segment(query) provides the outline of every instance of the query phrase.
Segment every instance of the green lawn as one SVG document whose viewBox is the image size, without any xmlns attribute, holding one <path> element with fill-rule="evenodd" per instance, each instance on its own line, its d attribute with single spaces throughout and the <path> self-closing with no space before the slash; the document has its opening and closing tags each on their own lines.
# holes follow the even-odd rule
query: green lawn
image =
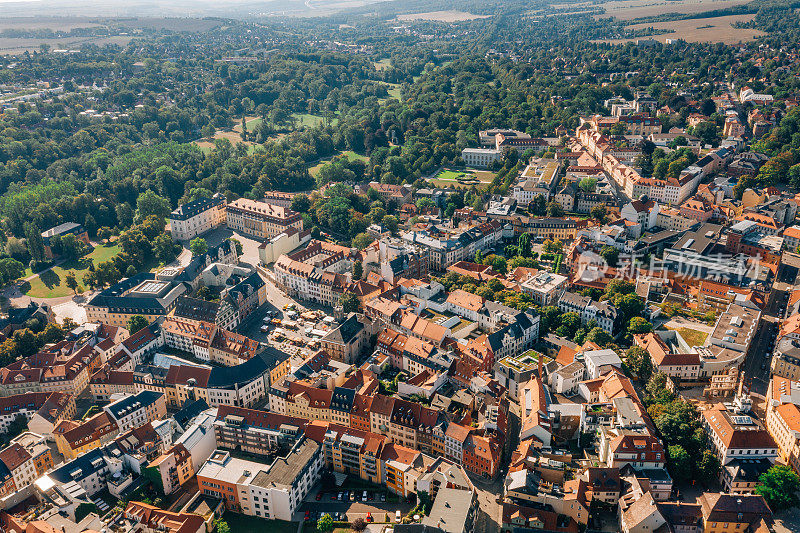
<svg viewBox="0 0 800 533">
<path fill-rule="evenodd" d="M 359 159 L 366 162 L 370 159 L 365 156 L 352 151 L 344 151 L 329 157 L 325 158 L 317 163 L 313 167 L 309 168 L 309 173 L 313 178 L 318 173 L 321 168 L 335 157 L 339 155 L 343 155 L 347 156 L 348 160 L 354 160 Z"/>
<path fill-rule="evenodd" d="M 442 169 L 435 177 L 430 180 L 431 184 L 437 187 L 459 186 L 468 187 L 475 185 L 480 187 L 484 187 L 491 182 L 495 174 L 488 171 L 463 170 Z"/>
<path fill-rule="evenodd" d="M 379 99 L 380 103 L 384 103 L 386 101 L 390 98 L 394 98 L 400 101 L 401 100 L 401 85 L 396 83 L 382 82 L 383 84 L 387 86 L 388 90 L 388 97 Z"/>
<path fill-rule="evenodd" d="M 225 512 L 224 519 L 229 526 L 231 531 L 237 533 L 295 533 L 298 526 L 296 522 L 289 522 L 277 520 L 268 520 L 230 512 Z"/>
<path fill-rule="evenodd" d="M 385 58 L 373 63 L 377 71 L 378 70 L 383 70 L 391 66 L 391 59 L 387 58 Z"/>
<path fill-rule="evenodd" d="M 262 117 L 258 117 L 247 121 L 246 124 L 248 131 L 252 131 L 252 130 L 260 125 L 263 121 Z"/>
<path fill-rule="evenodd" d="M 114 257 L 120 252 L 120 247 L 116 245 L 107 246 L 99 245 L 89 254 L 77 262 L 73 261 L 66 262 L 34 278 L 25 284 L 22 289 L 24 293 L 31 297 L 42 298 L 54 298 L 72 295 L 72 291 L 67 287 L 64 281 L 67 273 L 71 271 L 75 273 L 77 279 L 80 283 L 84 274 L 88 271 L 88 260 L 92 259 L 95 266 Z"/>
<path fill-rule="evenodd" d="M 297 126 L 301 127 L 305 126 L 309 127 L 313 127 L 323 123 L 324 118 L 320 115 L 304 114 L 298 114 L 296 113 L 292 115 L 297 121 Z M 338 118 L 334 117 L 331 121 L 331 125 L 336 125 L 338 122 Z"/>
<path fill-rule="evenodd" d="M 690 328 L 684 327 L 677 330 L 680 335 L 682 336 L 689 346 L 703 346 L 708 334 L 704 332 Z"/>
</svg>

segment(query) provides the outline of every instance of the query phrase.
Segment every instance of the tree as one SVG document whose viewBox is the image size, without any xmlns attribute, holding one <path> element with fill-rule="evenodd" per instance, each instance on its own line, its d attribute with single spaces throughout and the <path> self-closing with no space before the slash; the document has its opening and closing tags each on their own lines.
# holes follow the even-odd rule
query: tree
<svg viewBox="0 0 800 533">
<path fill-rule="evenodd" d="M 616 247 L 605 245 L 607 246 L 603 246 L 600 252 L 601 257 L 603 258 L 610 267 L 615 267 L 618 265 L 619 255 L 619 251 Z"/>
<path fill-rule="evenodd" d="M 318 531 L 324 533 L 331 531 L 334 527 L 333 519 L 330 515 L 326 513 L 321 516 L 316 525 Z"/>
<path fill-rule="evenodd" d="M 547 204 L 547 208 L 546 212 L 548 217 L 558 218 L 564 216 L 564 210 L 562 206 L 554 201 L 552 201 Z"/>
<path fill-rule="evenodd" d="M 424 197 L 417 200 L 416 205 L 417 210 L 421 212 L 429 209 L 435 207 L 435 203 L 429 198 Z"/>
<path fill-rule="evenodd" d="M 170 205 L 168 200 L 158 195 L 149 189 L 139 195 L 137 199 L 137 207 L 134 221 L 141 223 L 148 215 L 154 215 L 163 220 L 171 213 Z"/>
<path fill-rule="evenodd" d="M 237 256 L 241 257 L 243 254 L 243 246 L 241 242 L 238 239 L 234 238 L 230 238 L 226 240 L 228 240 L 233 243 L 236 250 Z"/>
<path fill-rule="evenodd" d="M 343 312 L 346 313 L 357 312 L 360 308 L 360 302 L 355 294 L 347 292 L 340 297 L 339 302 L 343 309 Z"/>
<path fill-rule="evenodd" d="M 194 257 L 206 254 L 208 250 L 208 246 L 206 240 L 200 237 L 198 237 L 190 241 L 190 250 L 193 257 Z"/>
<path fill-rule="evenodd" d="M 175 243 L 171 235 L 165 233 L 161 233 L 153 240 L 153 251 L 156 257 L 160 262 L 165 263 L 172 261 L 175 257 Z"/>
<path fill-rule="evenodd" d="M 303 194 L 298 194 L 293 197 L 291 207 L 292 210 L 299 213 L 306 213 L 310 211 L 311 205 L 310 199 L 307 195 Z"/>
<path fill-rule="evenodd" d="M 67 287 L 71 290 L 76 293 L 76 290 L 78 286 L 78 282 L 75 275 L 75 271 L 68 271 L 65 277 L 65 283 Z"/>
<path fill-rule="evenodd" d="M 645 381 L 649 380 L 652 372 L 652 364 L 650 356 L 646 350 L 639 346 L 633 346 L 625 352 L 625 363 L 629 370 L 635 374 L 641 381 Z"/>
<path fill-rule="evenodd" d="M 606 204 L 601 204 L 594 207 L 590 210 L 591 217 L 601 223 L 605 223 L 608 217 L 608 212 Z"/>
<path fill-rule="evenodd" d="M 365 233 L 359 233 L 352 238 L 351 245 L 355 248 L 362 250 L 371 244 L 375 239 L 369 235 Z"/>
<path fill-rule="evenodd" d="M 399 222 L 395 216 L 391 215 L 388 215 L 383 217 L 382 221 L 382 225 L 389 231 L 393 234 L 397 234 Z"/>
<path fill-rule="evenodd" d="M 353 267 L 353 279 L 356 280 L 360 280 L 363 276 L 363 266 L 362 262 L 357 260 L 354 264 Z"/>
<path fill-rule="evenodd" d="M 87 214 L 84 220 L 84 227 L 91 238 L 92 237 L 96 237 L 97 233 L 98 227 L 97 223 L 95 219 L 91 214 Z"/>
<path fill-rule="evenodd" d="M 587 342 L 592 342 L 601 347 L 603 347 L 614 339 L 605 331 L 599 327 L 595 327 L 586 335 L 585 340 Z"/>
<path fill-rule="evenodd" d="M 24 225 L 24 229 L 28 251 L 32 259 L 38 262 L 44 261 L 46 259 L 43 241 L 40 229 L 34 224 L 27 221 Z"/>
<path fill-rule="evenodd" d="M 367 525 L 366 521 L 362 518 L 359 517 L 354 520 L 351 524 L 351 529 L 358 532 L 363 531 L 366 529 Z"/>
<path fill-rule="evenodd" d="M 688 452 L 681 445 L 673 445 L 668 447 L 668 469 L 674 480 L 681 482 L 685 482 L 692 478 L 692 461 Z"/>
<path fill-rule="evenodd" d="M 88 246 L 81 240 L 77 239 L 74 234 L 66 234 L 61 239 L 61 252 L 66 259 L 75 260 L 85 255 L 88 251 Z"/>
<path fill-rule="evenodd" d="M 531 256 L 531 250 L 532 238 L 531 234 L 526 232 L 520 235 L 518 244 L 520 256 L 527 258 Z"/>
<path fill-rule="evenodd" d="M 231 533 L 230 527 L 229 526 L 226 521 L 220 518 L 215 521 L 216 528 L 216 532 L 219 533 Z"/>
<path fill-rule="evenodd" d="M 719 460 L 713 451 L 707 449 L 703 451 L 700 461 L 698 464 L 698 478 L 704 480 L 706 484 L 710 484 L 717 480 L 719 477 L 721 466 Z"/>
<path fill-rule="evenodd" d="M 776 464 L 763 474 L 759 478 L 760 485 L 755 488 L 755 493 L 764 497 L 773 512 L 798 506 L 798 500 L 797 493 L 800 488 L 800 478 L 789 466 Z"/>
<path fill-rule="evenodd" d="M 128 329 L 131 335 L 139 331 L 148 326 L 148 321 L 144 316 L 140 315 L 134 315 L 129 319 L 128 324 Z"/>
<path fill-rule="evenodd" d="M 586 177 L 579 182 L 579 187 L 585 192 L 590 193 L 594 192 L 597 181 L 598 180 L 594 178 Z"/>
<path fill-rule="evenodd" d="M 0 259 L 0 283 L 6 283 L 23 276 L 25 269 L 23 263 L 14 259 L 7 257 Z"/>
<path fill-rule="evenodd" d="M 99 228 L 97 234 L 98 238 L 102 240 L 103 242 L 107 242 L 110 237 L 111 237 L 113 233 L 112 229 L 107 226 L 104 226 Z"/>
<path fill-rule="evenodd" d="M 653 328 L 652 324 L 642 317 L 632 317 L 628 325 L 628 329 L 629 333 L 634 334 L 642 334 L 649 333 Z"/>
</svg>

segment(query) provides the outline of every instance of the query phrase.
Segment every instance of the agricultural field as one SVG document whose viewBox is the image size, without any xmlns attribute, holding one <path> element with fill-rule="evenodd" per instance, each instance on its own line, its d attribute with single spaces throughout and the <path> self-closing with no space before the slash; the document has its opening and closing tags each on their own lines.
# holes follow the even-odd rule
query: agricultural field
<svg viewBox="0 0 800 533">
<path fill-rule="evenodd" d="M 59 31 L 68 32 L 74 29 L 83 28 L 98 27 L 103 25 L 93 19 L 78 17 L 40 17 L 32 18 L 0 17 L 0 31 L 7 30 L 32 30 L 49 29 L 55 31 Z"/>
<path fill-rule="evenodd" d="M 23 31 L 27 30 L 36 31 L 48 30 L 67 33 L 77 29 L 107 27 L 109 35 L 88 36 L 84 35 L 69 35 L 54 38 L 36 37 L 0 37 L 0 54 L 16 55 L 39 50 L 46 44 L 51 50 L 64 49 L 78 49 L 83 45 L 89 44 L 99 46 L 112 45 L 125 46 L 132 38 L 128 30 L 139 30 L 143 29 L 198 32 L 205 31 L 220 25 L 220 21 L 183 18 L 149 18 L 111 19 L 92 19 L 81 17 L 1 17 L 0 21 L 0 32 L 6 30 Z"/>
<path fill-rule="evenodd" d="M 66 286 L 65 279 L 68 272 L 74 272 L 78 282 L 82 284 L 82 277 L 88 270 L 90 260 L 96 265 L 113 258 L 120 252 L 120 247 L 116 245 L 98 245 L 93 251 L 79 261 L 69 261 L 57 266 L 25 283 L 22 288 L 22 292 L 31 297 L 38 298 L 54 298 L 72 295 L 72 290 Z"/>
<path fill-rule="evenodd" d="M 350 160 L 354 160 L 359 159 L 363 161 L 369 161 L 369 158 L 365 156 L 352 151 L 345 151 L 327 158 L 325 158 L 316 163 L 313 167 L 309 168 L 309 174 L 313 177 L 317 176 L 316 175 L 323 166 L 334 158 L 340 155 L 344 155 Z"/>
<path fill-rule="evenodd" d="M 670 13 L 688 14 L 701 13 L 708 11 L 728 8 L 748 3 L 750 0 L 676 0 L 672 1 L 658 0 L 614 0 L 600 4 L 591 4 L 587 3 L 577 4 L 569 4 L 573 7 L 601 7 L 605 9 L 605 14 L 593 16 L 597 19 L 613 17 L 619 20 L 633 20 L 638 18 L 655 16 Z"/>
<path fill-rule="evenodd" d="M 428 181 L 433 187 L 445 187 L 468 188 L 475 186 L 481 188 L 485 188 L 493 179 L 496 173 L 488 171 L 468 170 L 444 169 Z"/>
<path fill-rule="evenodd" d="M 81 45 L 88 44 L 99 46 L 114 45 L 125 46 L 133 37 L 120 35 L 118 36 L 86 37 L 42 38 L 38 39 L 34 38 L 22 38 L 0 37 L 0 54 L 13 55 L 20 55 L 26 52 L 40 51 L 42 45 L 48 45 L 51 50 L 60 49 L 78 49 Z"/>
<path fill-rule="evenodd" d="M 480 15 L 454 10 L 444 10 L 442 11 L 426 12 L 422 13 L 398 15 L 397 19 L 401 21 L 416 21 L 421 20 L 443 22 L 457 22 L 488 18 L 492 15 Z"/>
<path fill-rule="evenodd" d="M 718 17 L 649 23 L 644 23 L 631 25 L 630 28 L 635 30 L 647 28 L 675 30 L 673 33 L 654 35 L 653 38 L 661 42 L 666 42 L 666 39 L 682 39 L 688 42 L 721 42 L 727 44 L 733 44 L 753 39 L 765 33 L 759 30 L 735 28 L 731 25 L 735 22 L 745 22 L 753 19 L 754 14 L 743 14 Z M 601 41 L 616 44 L 642 39 L 647 37 L 638 38 L 609 40 Z"/>
</svg>

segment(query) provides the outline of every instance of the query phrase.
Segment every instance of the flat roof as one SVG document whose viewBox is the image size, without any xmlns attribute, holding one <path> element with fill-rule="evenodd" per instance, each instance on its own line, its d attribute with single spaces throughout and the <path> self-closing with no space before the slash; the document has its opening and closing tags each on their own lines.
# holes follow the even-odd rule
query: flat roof
<svg viewBox="0 0 800 533">
<path fill-rule="evenodd" d="M 320 447 L 317 443 L 310 439 L 304 439 L 294 447 L 286 457 L 277 458 L 266 470 L 262 470 L 257 473 L 253 479 L 252 484 L 258 486 L 265 488 L 270 488 L 291 487 L 296 479 L 301 475 L 307 464 L 313 460 L 315 456 L 319 451 Z"/>
</svg>

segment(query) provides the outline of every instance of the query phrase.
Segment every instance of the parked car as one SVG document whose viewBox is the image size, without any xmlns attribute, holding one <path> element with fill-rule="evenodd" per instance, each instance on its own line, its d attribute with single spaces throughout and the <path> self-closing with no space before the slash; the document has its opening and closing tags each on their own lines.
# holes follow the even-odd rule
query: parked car
<svg viewBox="0 0 800 533">
<path fill-rule="evenodd" d="M 370 512 L 367 512 L 366 519 L 367 522 L 373 522 L 373 518 Z"/>
<path fill-rule="evenodd" d="M 399 509 L 397 509 L 395 515 L 395 522 L 398 523 L 401 521 L 401 513 Z"/>
<path fill-rule="evenodd" d="M 323 494 L 322 492 L 318 492 L 316 496 L 316 501 L 320 501 L 322 498 Z"/>
<path fill-rule="evenodd" d="M 310 511 L 306 510 L 305 512 L 304 521 L 310 521 L 311 519 L 310 515 Z"/>
<path fill-rule="evenodd" d="M 380 500 L 381 502 L 385 502 L 386 501 L 386 497 L 385 493 L 381 493 L 380 496 Z"/>
</svg>

